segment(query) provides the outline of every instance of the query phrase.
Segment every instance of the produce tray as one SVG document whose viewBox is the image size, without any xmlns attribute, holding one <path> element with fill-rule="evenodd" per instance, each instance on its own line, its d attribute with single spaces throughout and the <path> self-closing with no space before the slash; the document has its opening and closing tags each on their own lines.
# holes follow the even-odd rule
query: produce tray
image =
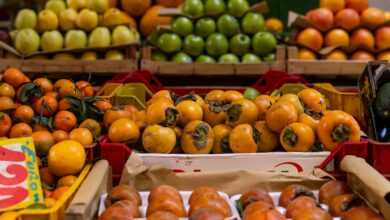
<svg viewBox="0 0 390 220">
<path fill-rule="evenodd" d="M 276 51 L 276 58 L 274 62 L 263 62 L 260 64 L 204 64 L 196 63 L 184 64 L 180 64 L 173 62 L 167 62 L 155 61 L 151 60 L 151 55 L 154 48 L 150 47 L 146 47 L 142 48 L 142 57 L 140 69 L 144 70 L 148 70 L 154 74 L 165 75 L 206 75 L 204 76 L 213 75 L 259 75 L 264 74 L 270 70 L 286 71 L 285 59 L 286 61 L 286 50 L 285 46 L 277 46 Z"/>
<path fill-rule="evenodd" d="M 279 202 L 279 197 L 280 199 L 281 192 L 270 192 L 269 194 L 271 197 L 274 203 L 277 210 L 283 215 L 287 214 L 286 213 L 286 208 L 278 206 Z M 230 202 L 236 206 L 238 200 L 239 202 L 241 195 L 242 194 L 237 194 L 239 195 L 234 195 L 230 198 Z M 329 211 L 329 207 L 325 204 L 320 204 L 320 207 L 326 211 Z M 313 191 L 313 192 L 318 202 L 318 191 Z M 334 217 L 331 219 L 335 220 L 339 220 L 342 218 L 338 217 Z M 292 219 L 290 218 L 289 218 L 287 219 Z M 241 219 L 240 217 L 239 219 Z"/>
<path fill-rule="evenodd" d="M 65 211 L 67 207 L 76 193 L 81 184 L 88 174 L 93 164 L 87 164 L 83 169 L 75 182 L 61 198 L 57 201 L 53 207 L 45 209 L 39 208 L 41 209 L 25 209 L 17 212 L 17 219 L 20 220 L 65 220 Z"/>
<path fill-rule="evenodd" d="M 226 193 L 220 192 L 219 191 L 220 196 L 229 204 L 232 214 L 232 216 L 224 220 L 236 220 L 240 219 L 239 213 L 238 212 L 234 205 L 230 200 L 228 195 Z M 141 199 L 142 201 L 142 205 L 140 208 L 142 218 L 135 218 L 135 220 L 145 220 L 146 218 L 146 212 L 148 205 L 148 197 L 150 193 L 148 192 L 140 192 Z M 189 206 L 188 201 L 192 193 L 193 192 L 187 191 L 181 191 L 180 194 L 182 198 L 187 212 L 188 212 L 189 208 Z M 105 194 L 101 196 L 99 206 L 99 211 L 98 215 L 100 216 L 104 211 L 106 207 L 105 208 L 104 202 L 107 196 L 107 194 Z M 190 219 L 187 217 L 185 218 L 179 218 L 182 219 Z"/>
</svg>

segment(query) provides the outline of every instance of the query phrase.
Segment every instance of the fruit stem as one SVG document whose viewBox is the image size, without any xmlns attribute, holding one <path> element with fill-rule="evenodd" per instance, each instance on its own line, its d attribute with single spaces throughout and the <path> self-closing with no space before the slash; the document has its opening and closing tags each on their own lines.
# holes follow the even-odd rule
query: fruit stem
<svg viewBox="0 0 390 220">
<path fill-rule="evenodd" d="M 298 137 L 293 130 L 293 129 L 288 127 L 284 132 L 283 137 L 284 142 L 288 144 L 288 145 L 293 147 L 294 146 L 295 146 L 298 141 Z"/>
</svg>

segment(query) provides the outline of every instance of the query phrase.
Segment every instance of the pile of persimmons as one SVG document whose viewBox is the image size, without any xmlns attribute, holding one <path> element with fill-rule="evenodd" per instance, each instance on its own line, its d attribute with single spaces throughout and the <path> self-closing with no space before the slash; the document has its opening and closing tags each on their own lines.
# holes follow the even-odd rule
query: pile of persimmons
<svg viewBox="0 0 390 220">
<path fill-rule="evenodd" d="M 331 151 L 336 145 L 345 141 L 360 141 L 360 127 L 356 120 L 348 113 L 341 111 L 332 111 L 327 109 L 327 101 L 323 95 L 313 88 L 305 88 L 296 94 L 287 94 L 275 96 L 260 95 L 251 99 L 247 98 L 240 92 L 231 90 L 230 91 L 214 90 L 210 92 L 203 98 L 196 94 L 190 94 L 179 97 L 167 90 L 162 90 L 153 95 L 146 105 L 146 109 L 141 111 L 135 110 L 130 118 L 128 110 L 110 110 L 106 112 L 105 119 L 107 125 L 112 122 L 108 130 L 108 137 L 113 142 L 133 143 L 133 146 L 142 145 L 141 150 L 151 153 L 178 153 L 197 154 L 222 153 L 245 153 L 268 152 L 279 150 L 290 152 L 305 152 L 327 150 Z M 108 116 L 114 114 L 121 119 L 113 121 L 113 116 L 108 121 Z"/>
<path fill-rule="evenodd" d="M 91 147 L 100 135 L 101 129 L 99 121 L 101 121 L 105 110 L 112 107 L 110 103 L 96 98 L 94 89 L 88 81 L 80 81 L 74 82 L 67 79 L 61 79 L 54 82 L 44 77 L 31 79 L 17 68 L 9 68 L 1 75 L 0 88 L 0 138 L 9 138 L 32 137 L 33 139 L 39 163 L 39 170 L 42 184 L 45 194 L 45 203 L 49 208 L 76 182 L 77 176 L 83 168 L 86 162 L 86 149 Z"/>
<path fill-rule="evenodd" d="M 306 18 L 313 26 L 300 31 L 296 38 L 296 42 L 300 45 L 304 47 L 299 50 L 299 59 L 313 60 L 319 58 L 330 60 L 345 60 L 349 59 L 356 60 L 390 60 L 390 12 L 369 6 L 368 0 L 321 0 L 320 8 L 311 10 L 306 14 Z M 320 57 L 317 52 L 326 47 L 331 47 L 336 49 Z"/>
</svg>

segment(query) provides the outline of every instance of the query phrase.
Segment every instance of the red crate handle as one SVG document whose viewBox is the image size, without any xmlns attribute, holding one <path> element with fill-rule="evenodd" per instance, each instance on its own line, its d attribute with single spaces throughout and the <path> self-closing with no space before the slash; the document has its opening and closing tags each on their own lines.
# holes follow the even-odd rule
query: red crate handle
<svg viewBox="0 0 390 220">
<path fill-rule="evenodd" d="M 252 87 L 263 93 L 267 93 L 279 88 L 284 84 L 287 83 L 302 83 L 306 85 L 310 85 L 309 84 L 302 76 L 297 74 L 291 75 L 285 72 L 281 71 L 270 70 L 258 80 L 255 83 Z"/>
</svg>

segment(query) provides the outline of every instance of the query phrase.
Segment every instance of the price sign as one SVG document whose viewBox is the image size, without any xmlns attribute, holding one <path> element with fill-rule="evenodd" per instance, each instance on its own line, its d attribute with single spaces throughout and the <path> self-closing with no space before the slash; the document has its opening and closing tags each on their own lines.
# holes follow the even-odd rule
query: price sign
<svg viewBox="0 0 390 220">
<path fill-rule="evenodd" d="M 38 165 L 32 138 L 23 138 L 3 140 L 0 141 L 0 212 L 18 209 L 25 208 L 33 204 L 39 203 L 43 200 L 42 191 L 39 175 Z"/>
</svg>

